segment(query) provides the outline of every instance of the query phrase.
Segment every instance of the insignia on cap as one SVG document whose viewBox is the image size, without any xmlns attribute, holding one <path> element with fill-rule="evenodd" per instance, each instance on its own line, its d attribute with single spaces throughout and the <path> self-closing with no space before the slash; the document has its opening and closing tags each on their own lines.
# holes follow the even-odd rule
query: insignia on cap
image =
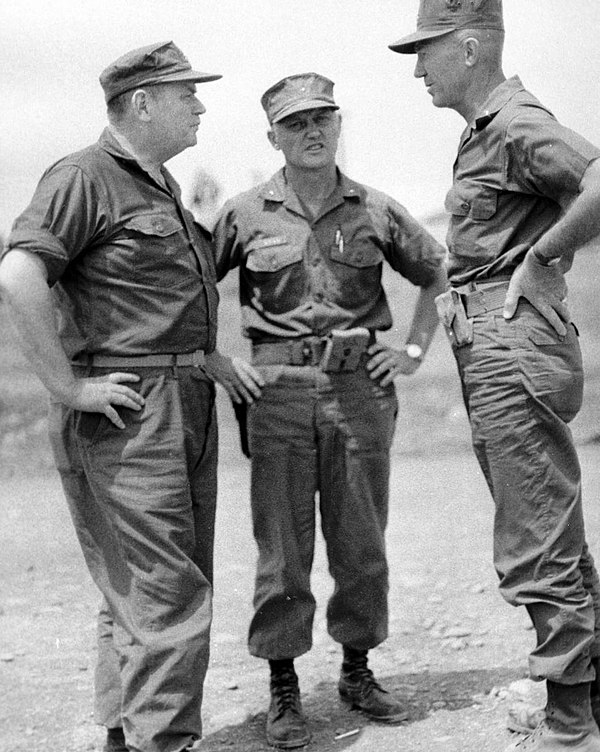
<svg viewBox="0 0 600 752">
<path fill-rule="evenodd" d="M 462 5 L 462 0 L 446 0 L 446 4 L 448 8 L 452 11 L 456 11 L 460 9 Z"/>
<path fill-rule="evenodd" d="M 482 4 L 483 4 L 484 0 L 471 0 L 471 4 L 473 8 L 473 10 L 478 11 Z"/>
</svg>

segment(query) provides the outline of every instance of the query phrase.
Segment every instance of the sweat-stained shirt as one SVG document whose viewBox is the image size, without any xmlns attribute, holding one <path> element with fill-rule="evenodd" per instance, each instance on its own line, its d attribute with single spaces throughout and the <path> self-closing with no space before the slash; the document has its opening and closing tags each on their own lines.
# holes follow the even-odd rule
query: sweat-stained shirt
<svg viewBox="0 0 600 752">
<path fill-rule="evenodd" d="M 179 187 L 166 169 L 162 171 L 169 189 L 157 183 L 106 129 L 96 144 L 64 158 L 49 168 L 41 178 L 30 204 L 14 223 L 5 252 L 17 249 L 33 253 L 43 261 L 58 305 L 60 336 L 68 356 L 74 358 L 84 354 L 135 355 L 190 352 L 199 349 L 209 352 L 215 348 L 218 298 L 210 234 L 194 223 L 191 213 L 182 207 Z"/>
<path fill-rule="evenodd" d="M 283 168 L 267 182 L 235 197 L 224 205 L 214 229 L 217 275 L 220 281 L 231 268 L 239 267 L 243 333 L 255 343 L 315 335 L 324 336 L 335 328 L 365 327 L 372 331 L 390 329 L 392 318 L 382 282 L 383 260 L 414 285 L 428 287 L 445 259 L 445 250 L 401 205 L 383 193 L 353 181 L 338 172 L 338 185 L 316 218 L 312 218 L 287 182 Z"/>
<path fill-rule="evenodd" d="M 589 163 L 600 156 L 600 150 L 576 133 L 560 124 L 548 109 L 524 88 L 518 76 L 501 83 L 493 92 L 471 124 L 463 131 L 453 172 L 453 185 L 446 198 L 445 206 L 451 216 L 447 236 L 449 259 L 448 275 L 452 285 L 459 286 L 472 281 L 510 275 L 522 261 L 528 249 L 557 222 L 561 214 L 561 204 L 567 203 L 577 195 L 580 182 Z"/>
</svg>

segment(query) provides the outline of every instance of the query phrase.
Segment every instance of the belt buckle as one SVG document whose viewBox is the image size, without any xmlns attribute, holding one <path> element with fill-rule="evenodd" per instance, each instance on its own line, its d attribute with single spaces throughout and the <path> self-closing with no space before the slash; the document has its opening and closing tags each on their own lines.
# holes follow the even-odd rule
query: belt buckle
<svg viewBox="0 0 600 752">
<path fill-rule="evenodd" d="M 195 369 L 204 365 L 204 350 L 197 350 L 192 352 L 192 365 Z"/>
</svg>

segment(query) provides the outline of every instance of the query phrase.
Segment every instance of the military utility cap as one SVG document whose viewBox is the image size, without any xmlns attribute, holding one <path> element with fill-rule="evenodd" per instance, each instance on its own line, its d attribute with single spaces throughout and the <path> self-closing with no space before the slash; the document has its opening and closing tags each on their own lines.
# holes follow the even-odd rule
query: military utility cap
<svg viewBox="0 0 600 752">
<path fill-rule="evenodd" d="M 421 0 L 418 13 L 417 24 L 417 31 L 390 45 L 389 48 L 395 52 L 408 54 L 416 52 L 415 45 L 421 42 L 446 35 L 457 29 L 481 28 L 503 30 L 502 0 Z"/>
<path fill-rule="evenodd" d="M 278 122 L 292 114 L 302 111 L 319 108 L 339 109 L 334 100 L 333 95 L 334 82 L 323 76 L 312 72 L 289 76 L 276 83 L 265 92 L 261 98 L 261 104 L 271 124 Z"/>
<path fill-rule="evenodd" d="M 127 91 L 143 86 L 181 81 L 200 82 L 214 81 L 221 78 L 221 74 L 213 74 L 194 71 L 184 54 L 172 41 L 151 44 L 128 52 L 109 65 L 100 75 L 100 82 L 104 90 L 107 103 L 115 97 Z"/>
</svg>

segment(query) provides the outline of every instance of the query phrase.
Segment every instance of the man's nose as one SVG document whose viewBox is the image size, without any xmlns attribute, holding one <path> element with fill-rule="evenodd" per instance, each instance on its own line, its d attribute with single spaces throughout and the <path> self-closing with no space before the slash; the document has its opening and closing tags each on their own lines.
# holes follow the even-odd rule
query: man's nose
<svg viewBox="0 0 600 752">
<path fill-rule="evenodd" d="M 425 73 L 424 69 L 421 62 L 419 58 L 417 56 L 417 60 L 414 71 L 414 77 L 419 78 L 424 77 Z"/>
<path fill-rule="evenodd" d="M 199 99 L 195 98 L 195 113 L 199 115 L 205 114 L 206 110 L 206 109 L 202 102 Z"/>
</svg>

